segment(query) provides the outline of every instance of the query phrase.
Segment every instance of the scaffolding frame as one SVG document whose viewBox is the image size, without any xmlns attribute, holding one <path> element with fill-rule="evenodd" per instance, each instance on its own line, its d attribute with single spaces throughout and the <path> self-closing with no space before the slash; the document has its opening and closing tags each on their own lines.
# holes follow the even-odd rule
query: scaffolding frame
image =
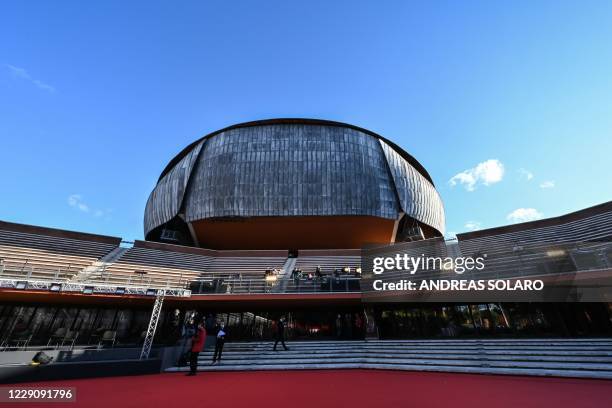
<svg viewBox="0 0 612 408">
<path fill-rule="evenodd" d="M 160 317 L 164 299 L 166 294 L 164 290 L 158 290 L 153 307 L 153 308 L 146 335 L 144 340 L 143 345 L 140 356 L 140 359 L 148 359 L 150 354 L 158 322 Z"/>
</svg>

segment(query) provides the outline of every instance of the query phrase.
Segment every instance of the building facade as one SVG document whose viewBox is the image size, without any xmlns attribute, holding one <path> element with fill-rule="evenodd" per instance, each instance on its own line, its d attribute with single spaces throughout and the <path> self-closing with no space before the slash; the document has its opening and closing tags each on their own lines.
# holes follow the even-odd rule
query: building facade
<svg viewBox="0 0 612 408">
<path fill-rule="evenodd" d="M 214 132 L 193 143 L 174 158 L 162 173 L 147 203 L 144 220 L 146 239 L 217 249 L 358 248 L 367 243 L 388 243 L 444 235 L 445 224 L 443 204 L 428 173 L 418 161 L 393 143 L 370 131 L 337 122 L 302 119 L 277 119 L 240 124 Z"/>
</svg>

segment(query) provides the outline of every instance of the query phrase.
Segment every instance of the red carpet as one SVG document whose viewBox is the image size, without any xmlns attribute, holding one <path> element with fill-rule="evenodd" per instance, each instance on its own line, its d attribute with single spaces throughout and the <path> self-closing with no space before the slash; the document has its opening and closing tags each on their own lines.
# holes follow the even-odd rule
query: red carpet
<svg viewBox="0 0 612 408">
<path fill-rule="evenodd" d="M 130 377 L 119 377 L 50 382 L 37 385 L 52 386 L 66 385 L 77 388 L 77 403 L 28 403 L 0 404 L 1 407 L 69 407 L 106 408 L 141 407 L 152 408 L 213 407 L 234 408 L 281 407 L 285 408 L 366 407 L 370 408 L 421 407 L 513 407 L 582 407 L 612 407 L 612 381 L 596 380 L 431 373 L 361 370 L 339 371 L 230 372 L 202 373 L 195 377 L 186 377 L 180 373 Z M 17 384 L 30 387 L 36 384 Z"/>
</svg>

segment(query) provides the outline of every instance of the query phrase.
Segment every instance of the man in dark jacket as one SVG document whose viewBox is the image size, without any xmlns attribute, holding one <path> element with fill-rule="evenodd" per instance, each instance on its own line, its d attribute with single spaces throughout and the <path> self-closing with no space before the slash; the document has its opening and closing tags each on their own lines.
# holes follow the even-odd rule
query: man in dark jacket
<svg viewBox="0 0 612 408">
<path fill-rule="evenodd" d="M 284 317 L 281 317 L 277 322 L 276 326 L 276 330 L 275 341 L 273 351 L 276 351 L 277 345 L 280 341 L 285 350 L 289 350 L 284 341 L 285 335 L 285 324 Z"/>
<path fill-rule="evenodd" d="M 220 365 L 223 348 L 227 334 L 227 330 L 225 327 L 225 323 L 221 321 L 221 322 L 216 325 L 213 332 L 216 337 L 215 350 L 213 355 L 212 364 L 218 361 Z"/>
<path fill-rule="evenodd" d="M 197 369 L 198 357 L 200 352 L 203 351 L 204 345 L 206 338 L 206 332 L 204 326 L 202 322 L 200 322 L 197 327 L 197 330 L 192 338 L 192 342 L 190 360 L 190 371 L 187 375 L 191 376 L 196 375 Z"/>
</svg>

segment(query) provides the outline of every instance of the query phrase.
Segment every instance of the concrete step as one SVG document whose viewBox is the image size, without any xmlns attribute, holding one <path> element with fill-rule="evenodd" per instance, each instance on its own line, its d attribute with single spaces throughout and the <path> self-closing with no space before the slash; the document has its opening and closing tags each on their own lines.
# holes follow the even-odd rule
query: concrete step
<svg viewBox="0 0 612 408">
<path fill-rule="evenodd" d="M 363 359 L 370 358 L 381 360 L 407 360 L 416 359 L 445 360 L 451 359 L 456 360 L 499 361 L 514 361 L 563 362 L 608 363 L 612 364 L 612 356 L 605 357 L 597 356 L 546 356 L 512 355 L 468 355 L 446 354 L 428 354 L 406 353 L 385 354 L 375 353 L 356 353 L 334 354 L 327 353 L 314 355 L 287 354 L 283 354 L 278 356 L 271 354 L 260 355 L 255 357 L 250 355 L 236 355 L 232 353 L 224 353 L 223 356 L 225 362 L 233 362 L 273 360 L 284 362 L 291 360 L 311 360 L 328 359 L 359 358 Z M 204 362 L 212 360 L 212 353 L 200 354 L 199 360 Z"/>
<path fill-rule="evenodd" d="M 341 346 L 331 347 L 318 347 L 314 348 L 306 347 L 298 347 L 291 344 L 286 344 L 289 348 L 290 352 L 311 353 L 329 352 L 351 352 L 357 350 L 365 350 L 374 352 L 382 350 L 409 350 L 421 352 L 437 352 L 446 351 L 470 353 L 476 352 L 501 353 L 509 353 L 517 351 L 536 353 L 545 353 L 551 351 L 569 354 L 577 352 L 586 352 L 607 354 L 612 352 L 612 347 L 573 346 L 555 347 L 534 346 L 530 347 L 520 347 L 516 346 L 512 347 L 496 347 L 484 346 L 480 347 L 466 346 L 440 347 L 402 347 L 398 346 L 392 347 L 385 347 L 363 346 L 356 345 L 352 347 Z M 248 348 L 225 346 L 225 350 L 228 351 L 248 353 L 253 352 L 263 353 L 272 351 L 274 345 L 270 344 L 265 346 Z"/>
<path fill-rule="evenodd" d="M 117 247 L 111 251 L 100 259 L 95 261 L 90 265 L 86 267 L 70 280 L 83 282 L 88 280 L 101 278 L 106 270 L 115 262 L 116 262 L 127 252 L 128 248 L 121 247 Z"/>
<path fill-rule="evenodd" d="M 199 369 L 206 371 L 333 369 L 344 369 L 357 368 L 434 371 L 553 376 L 597 378 L 612 378 L 612 339 L 539 339 L 529 340 L 497 339 L 493 340 L 371 341 L 290 342 L 288 351 L 272 351 L 273 342 L 257 342 L 229 343 L 225 344 L 222 365 L 210 365 L 213 354 L 211 350 L 201 353 L 198 363 Z M 167 371 L 186 371 L 187 367 L 173 367 Z"/>
<path fill-rule="evenodd" d="M 612 347 L 612 343 L 579 343 L 547 344 L 546 343 L 538 344 L 505 343 L 499 344 L 489 344 L 485 343 L 479 344 L 462 344 L 458 343 L 450 344 L 409 344 L 387 343 L 377 343 L 361 342 L 322 344 L 298 344 L 288 341 L 284 341 L 287 345 L 291 344 L 295 348 L 309 349 L 320 348 L 343 348 L 364 347 L 374 348 L 389 347 L 433 348 L 440 347 L 452 348 L 457 347 L 475 348 L 482 347 L 496 348 L 517 347 L 532 348 L 555 347 L 589 347 L 608 348 Z M 231 347 L 247 349 L 253 349 L 264 348 L 273 346 L 274 342 L 271 341 L 255 345 L 232 343 L 226 343 L 226 346 Z"/>
<path fill-rule="evenodd" d="M 568 341 L 514 341 L 510 340 L 500 341 L 471 341 L 467 340 L 463 341 L 449 340 L 415 341 L 372 340 L 338 341 L 313 341 L 311 342 L 286 340 L 286 342 L 298 347 L 307 347 L 311 348 L 316 347 L 354 346 L 356 344 L 368 346 L 391 346 L 395 345 L 402 346 L 454 346 L 458 345 L 463 346 L 493 346 L 500 347 L 509 345 L 514 346 L 612 346 L 612 339 L 607 339 L 603 340 L 598 340 L 580 341 L 576 340 Z M 238 347 L 261 347 L 274 343 L 273 339 L 268 341 L 250 342 L 236 342 L 228 343 L 227 346 Z"/>
<path fill-rule="evenodd" d="M 533 356 L 566 357 L 603 358 L 612 357 L 612 351 L 573 350 L 573 351 L 549 349 L 545 350 L 502 350 L 498 351 L 484 350 L 455 350 L 451 349 L 443 350 L 422 350 L 390 348 L 382 348 L 373 350 L 358 348 L 351 350 L 344 349 L 340 350 L 327 349 L 321 350 L 301 350 L 292 348 L 287 351 L 280 349 L 277 353 L 270 348 L 256 352 L 259 356 L 274 355 L 280 352 L 284 355 L 310 355 L 315 356 L 338 355 L 343 355 L 359 353 L 371 355 L 378 354 L 382 355 L 385 354 L 396 356 L 409 355 L 422 355 L 443 356 L 447 355 L 466 356 L 476 355 L 485 357 L 492 356 L 506 356 L 512 358 L 519 358 Z M 240 350 L 224 348 L 224 353 L 251 358 L 252 352 Z M 201 357 L 207 355 L 212 356 L 213 352 L 211 350 L 201 353 Z"/>
<path fill-rule="evenodd" d="M 231 366 L 227 365 L 199 366 L 198 370 L 203 371 L 255 371 L 278 370 L 326 370 L 331 369 L 335 370 L 346 369 L 368 369 L 391 370 L 463 373 L 505 375 L 538 376 L 545 376 L 600 379 L 612 379 L 612 372 L 607 371 L 567 370 L 542 369 L 536 370 L 532 369 L 514 368 L 510 369 L 506 368 L 442 366 L 412 365 L 404 366 L 398 365 L 363 363 L 359 364 L 352 363 L 340 364 L 320 364 L 298 365 L 287 366 L 281 365 L 235 365 Z M 174 367 L 165 370 L 169 372 L 185 372 L 189 371 L 189 367 Z"/>
<path fill-rule="evenodd" d="M 441 343 L 445 344 L 454 343 L 460 343 L 464 344 L 471 343 L 534 343 L 572 343 L 595 342 L 601 342 L 612 343 L 612 338 L 606 337 L 600 338 L 534 338 L 522 339 L 518 338 L 488 339 L 434 339 L 412 340 L 380 340 L 376 339 L 360 340 L 296 340 L 291 342 L 295 344 L 339 344 L 362 343 L 398 343 L 403 344 L 422 343 L 426 344 Z M 232 344 L 261 344 L 267 341 L 243 341 Z"/>
<path fill-rule="evenodd" d="M 395 345 L 412 346 L 435 345 L 464 345 L 468 346 L 487 345 L 495 346 L 510 345 L 526 345 L 524 346 L 536 345 L 612 345 L 612 340 L 590 341 L 567 341 L 563 342 L 555 341 L 533 341 L 527 342 L 499 341 L 495 342 L 491 341 L 481 341 L 477 342 L 469 341 L 430 341 L 412 342 L 390 341 L 373 341 L 369 340 L 320 342 L 304 342 L 285 340 L 297 346 L 306 346 L 311 347 L 319 345 L 323 346 L 361 344 L 370 345 Z M 231 344 L 238 346 L 256 346 L 268 344 L 274 340 L 255 342 L 236 342 Z"/>
<path fill-rule="evenodd" d="M 291 359 L 284 361 L 272 360 L 246 361 L 239 361 L 239 362 L 223 359 L 222 365 L 227 367 L 236 365 L 243 366 L 280 366 L 290 370 L 295 366 L 301 366 L 323 364 L 344 364 L 348 363 L 359 364 L 384 364 L 398 366 L 419 366 L 423 365 L 432 366 L 459 366 L 496 368 L 522 368 L 567 370 L 586 371 L 607 371 L 612 373 L 612 363 L 606 364 L 591 363 L 543 362 L 486 361 L 478 360 L 439 360 L 417 359 L 406 360 L 404 359 L 387 361 L 373 358 L 325 358 L 323 359 L 310 360 L 304 359 Z M 210 360 L 197 364 L 201 367 L 206 367 L 210 365 Z"/>
</svg>

